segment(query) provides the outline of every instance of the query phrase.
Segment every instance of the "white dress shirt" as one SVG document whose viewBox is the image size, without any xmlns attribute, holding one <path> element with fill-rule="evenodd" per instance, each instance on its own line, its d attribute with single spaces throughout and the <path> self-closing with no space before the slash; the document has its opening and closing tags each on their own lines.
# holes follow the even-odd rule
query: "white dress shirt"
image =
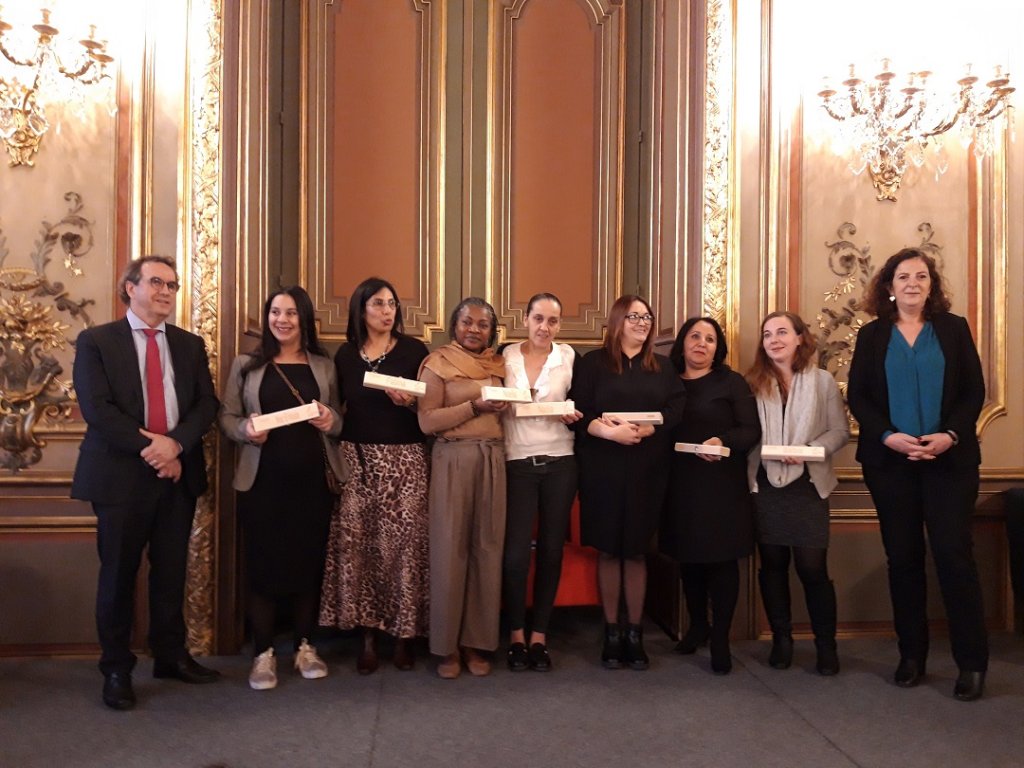
<svg viewBox="0 0 1024 768">
<path fill-rule="evenodd" d="M 165 406 L 168 432 L 178 424 L 179 416 L 173 367 L 166 335 L 166 323 L 161 322 L 156 328 L 159 332 L 155 337 L 159 351 L 162 371 Z M 150 327 L 128 308 L 126 317 L 132 329 L 132 334 L 137 354 L 145 406 L 146 421 L 148 424 L 149 407 L 146 377 L 147 336 L 142 332 Z"/>
<path fill-rule="evenodd" d="M 568 456 L 574 454 L 574 434 L 560 419 L 553 417 L 515 417 L 514 405 L 509 408 L 504 420 L 506 460 L 517 460 L 535 456 Z M 571 385 L 575 352 L 570 346 L 553 342 L 553 347 L 532 388 L 534 402 L 556 402 L 565 401 Z M 509 387 L 531 389 L 526 371 L 520 343 L 513 343 L 503 350 L 506 367 L 505 385 Z"/>
</svg>

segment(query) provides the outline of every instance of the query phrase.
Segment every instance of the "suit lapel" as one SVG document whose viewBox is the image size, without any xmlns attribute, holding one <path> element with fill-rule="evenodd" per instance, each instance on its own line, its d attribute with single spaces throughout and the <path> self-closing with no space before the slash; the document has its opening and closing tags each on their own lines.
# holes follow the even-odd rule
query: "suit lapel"
<svg viewBox="0 0 1024 768">
<path fill-rule="evenodd" d="M 131 389 L 132 401 L 136 411 L 134 415 L 143 423 L 145 423 L 145 404 L 141 368 L 141 364 L 132 329 L 126 317 L 114 326 L 114 332 L 117 338 L 117 347 L 123 354 L 123 370 Z"/>
</svg>

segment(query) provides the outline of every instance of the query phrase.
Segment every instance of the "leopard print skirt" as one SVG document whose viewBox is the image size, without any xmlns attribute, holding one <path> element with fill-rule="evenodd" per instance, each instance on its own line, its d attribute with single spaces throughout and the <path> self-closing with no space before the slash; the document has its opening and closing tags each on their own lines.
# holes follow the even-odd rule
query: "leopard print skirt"
<svg viewBox="0 0 1024 768">
<path fill-rule="evenodd" d="M 360 444 L 341 442 L 343 458 L 351 472 L 340 502 L 332 516 L 321 599 L 320 624 L 347 629 L 358 627 L 376 628 L 397 637 L 408 638 L 427 635 L 429 618 L 429 521 L 427 504 L 429 480 L 428 453 L 424 444 Z"/>
</svg>

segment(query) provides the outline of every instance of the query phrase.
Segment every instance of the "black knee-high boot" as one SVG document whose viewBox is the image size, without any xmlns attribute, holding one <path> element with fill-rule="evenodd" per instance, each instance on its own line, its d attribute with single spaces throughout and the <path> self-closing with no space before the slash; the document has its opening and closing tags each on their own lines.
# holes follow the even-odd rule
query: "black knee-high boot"
<svg viewBox="0 0 1024 768">
<path fill-rule="evenodd" d="M 839 673 L 839 663 L 836 640 L 837 607 L 834 583 L 830 580 L 804 585 L 806 602 L 815 638 L 817 657 L 816 667 L 819 674 L 827 677 Z"/>
<path fill-rule="evenodd" d="M 790 596 L 788 573 L 761 569 L 758 575 L 765 609 L 773 634 L 773 641 L 769 659 L 770 666 L 776 669 L 788 669 L 792 664 L 793 649 Z"/>
</svg>

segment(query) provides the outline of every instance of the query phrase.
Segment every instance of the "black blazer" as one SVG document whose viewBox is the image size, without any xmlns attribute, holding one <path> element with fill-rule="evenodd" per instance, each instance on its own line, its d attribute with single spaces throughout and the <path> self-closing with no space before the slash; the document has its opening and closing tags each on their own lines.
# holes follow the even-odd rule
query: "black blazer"
<svg viewBox="0 0 1024 768">
<path fill-rule="evenodd" d="M 155 471 L 138 455 L 151 442 L 138 431 L 145 425 L 144 397 L 138 357 L 128 321 L 123 319 L 81 331 L 75 343 L 76 351 L 73 368 L 73 380 L 82 414 L 87 426 L 75 471 L 71 492 L 73 498 L 107 504 L 122 503 L 154 491 L 160 482 Z M 191 495 L 198 497 L 206 490 L 208 483 L 202 445 L 202 437 L 215 419 L 219 405 L 209 371 L 207 354 L 202 338 L 167 323 L 167 342 L 173 366 L 179 413 L 179 422 L 168 434 L 182 445 L 182 476 L 180 482 Z"/>
<path fill-rule="evenodd" d="M 941 410 L 941 431 L 954 430 L 960 442 L 935 460 L 957 467 L 977 466 L 981 462 L 980 449 L 976 434 L 976 423 L 985 400 L 985 386 L 980 359 L 967 322 L 964 318 L 950 313 L 938 313 L 930 318 L 944 357 L 944 371 Z M 856 457 L 863 465 L 880 466 L 905 461 L 905 457 L 884 445 L 882 435 L 887 431 L 898 431 L 890 420 L 885 361 L 887 349 L 894 326 L 889 319 L 877 319 L 864 326 L 859 332 L 849 374 L 848 401 L 850 409 L 861 427 Z"/>
</svg>

